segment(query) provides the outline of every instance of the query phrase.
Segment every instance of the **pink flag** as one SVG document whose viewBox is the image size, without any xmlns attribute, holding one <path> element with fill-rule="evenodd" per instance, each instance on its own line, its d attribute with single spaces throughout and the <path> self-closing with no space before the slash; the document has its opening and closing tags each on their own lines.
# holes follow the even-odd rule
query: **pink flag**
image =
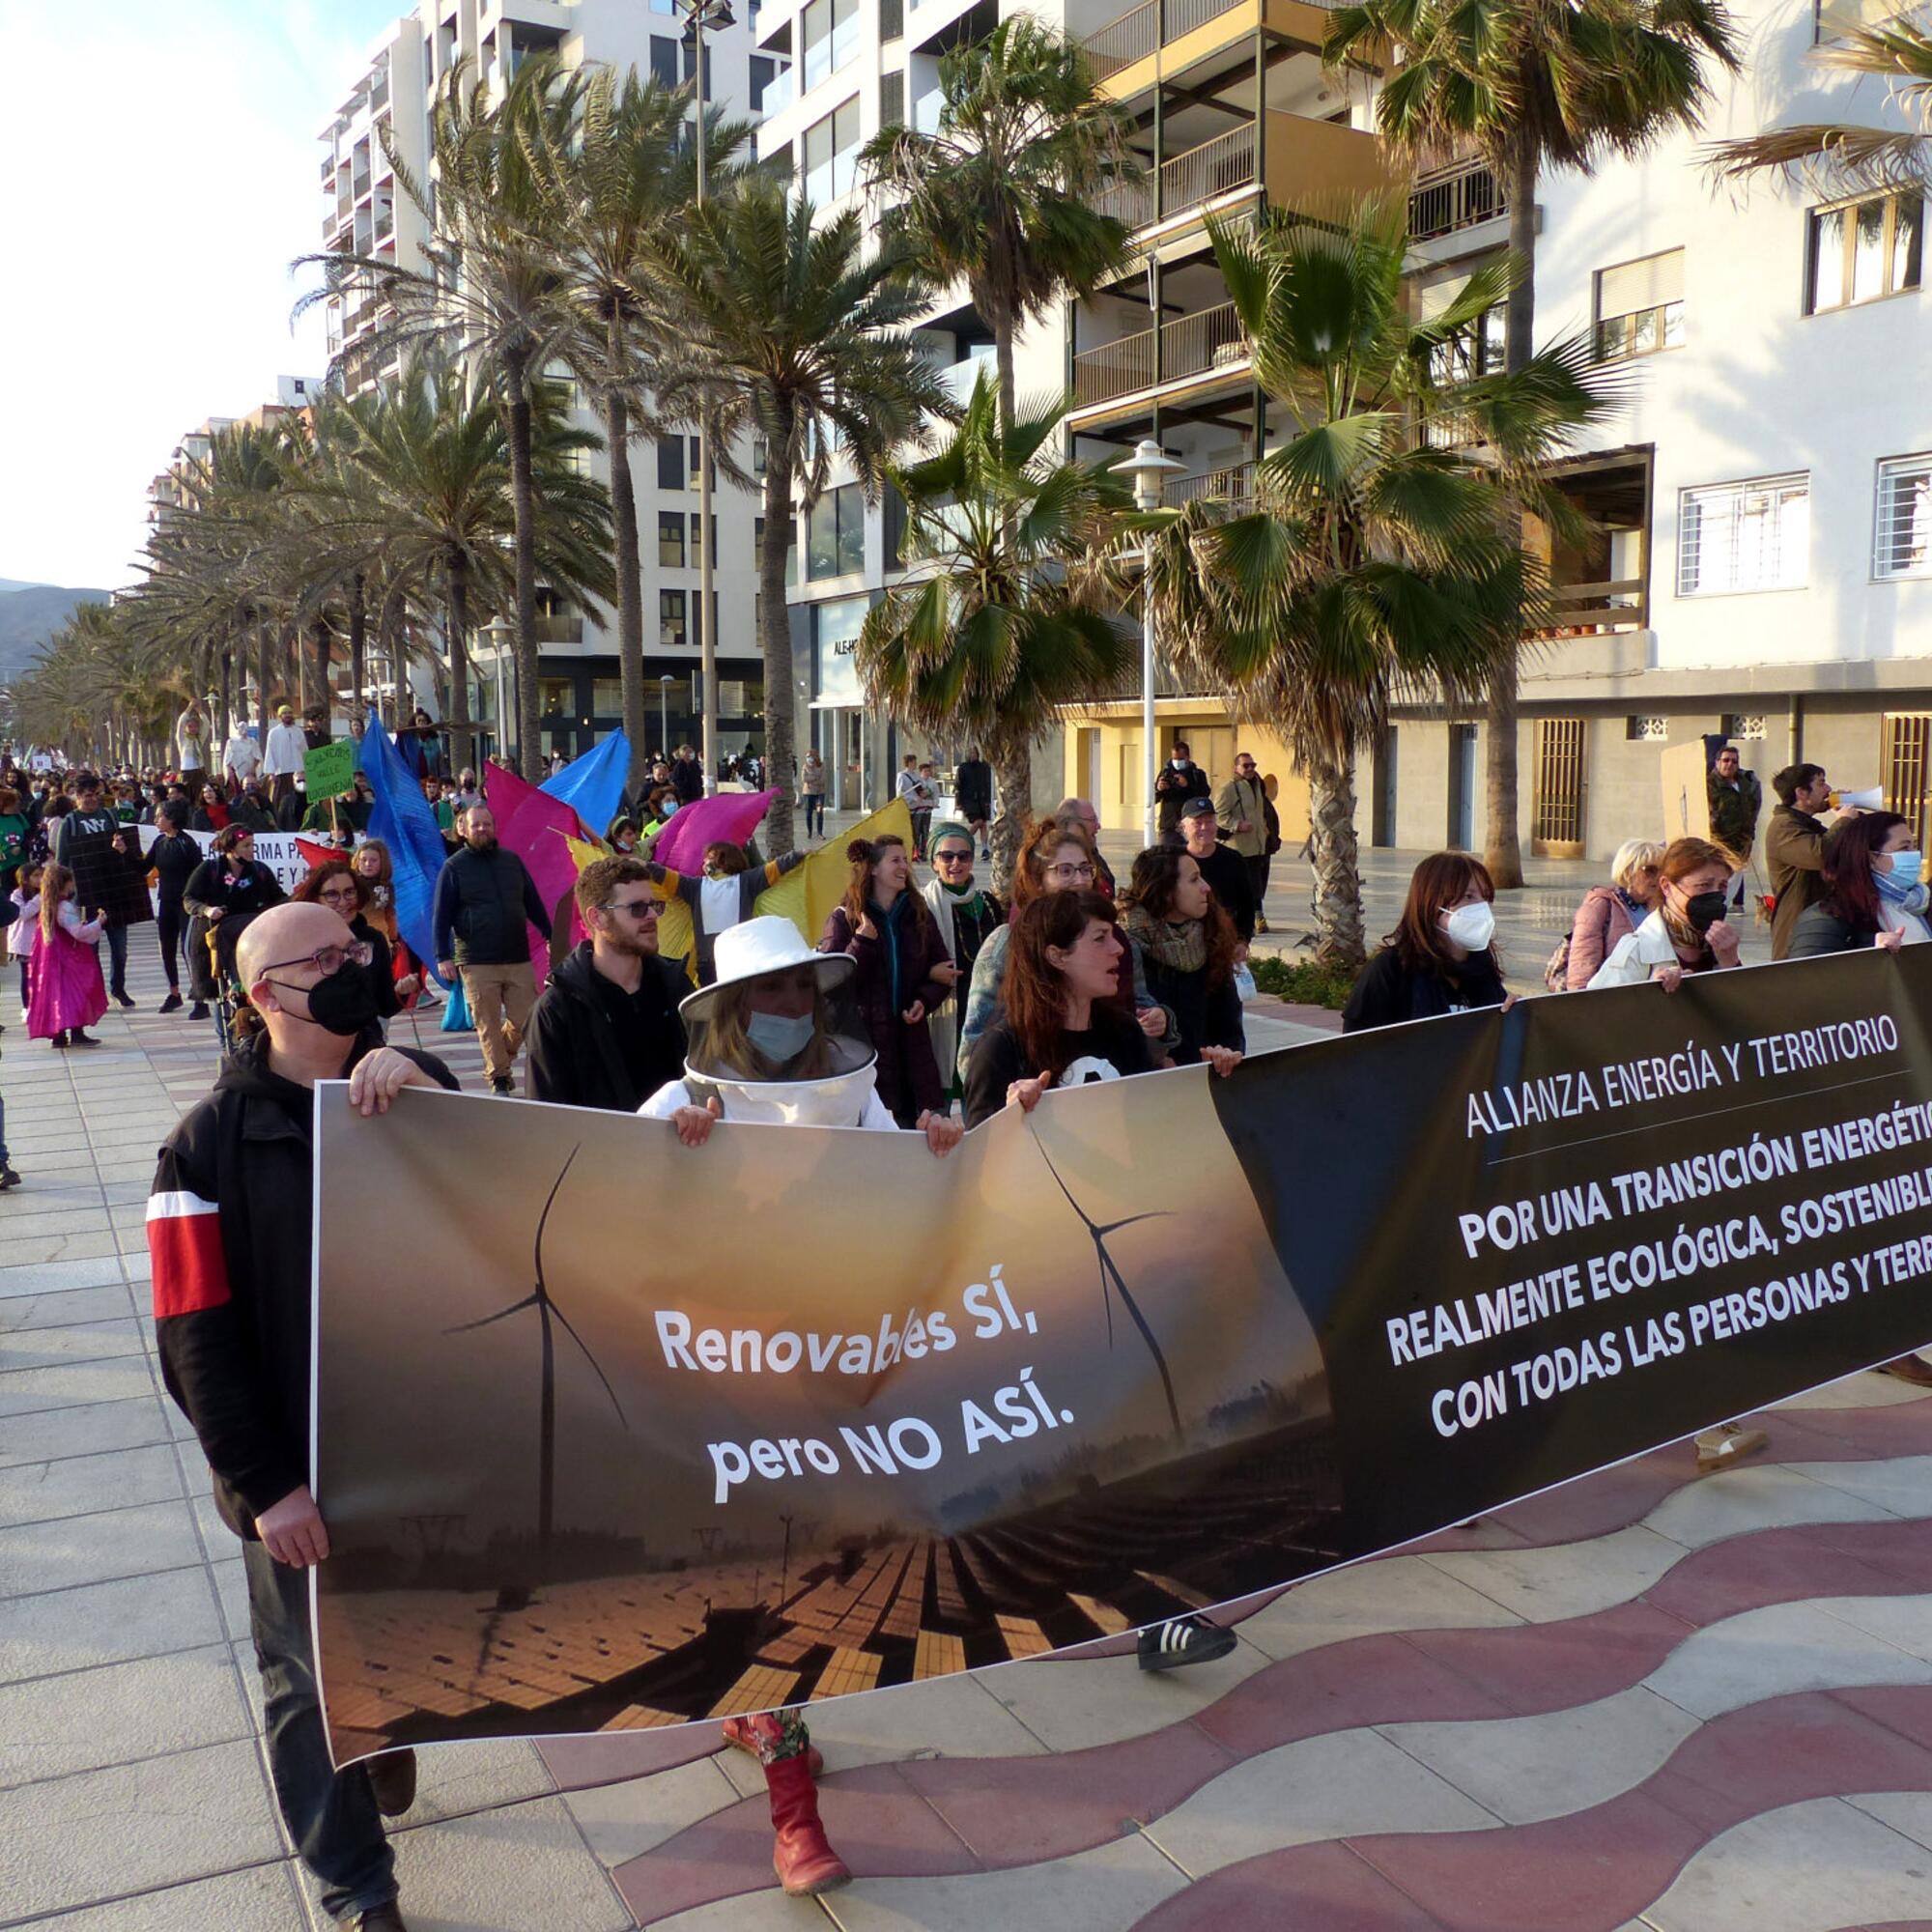
<svg viewBox="0 0 1932 1932">
<path fill-rule="evenodd" d="M 566 840 L 568 837 L 590 838 L 573 808 L 526 782 L 514 773 L 494 762 L 485 763 L 485 794 L 497 822 L 498 843 L 524 859 L 544 904 L 566 924 L 573 947 L 583 935 L 573 899 L 577 869 Z M 547 974 L 549 951 L 540 931 L 530 927 L 531 956 L 540 985 Z"/>
<path fill-rule="evenodd" d="M 704 845 L 718 840 L 743 845 L 751 837 L 777 794 L 773 789 L 753 794 L 722 792 L 681 808 L 659 836 L 651 854 L 658 862 L 681 873 L 694 874 L 701 871 Z"/>
</svg>

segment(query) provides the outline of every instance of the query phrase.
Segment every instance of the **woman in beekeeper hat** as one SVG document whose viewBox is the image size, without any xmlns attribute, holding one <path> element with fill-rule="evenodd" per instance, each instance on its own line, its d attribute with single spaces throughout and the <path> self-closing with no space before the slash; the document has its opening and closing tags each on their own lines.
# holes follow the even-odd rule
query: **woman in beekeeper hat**
<svg viewBox="0 0 1932 1932">
<path fill-rule="evenodd" d="M 763 915 L 720 932 L 715 952 L 716 980 L 680 1003 L 689 1042 L 684 1079 L 662 1086 L 639 1110 L 643 1116 L 672 1121 L 685 1147 L 702 1147 L 719 1121 L 899 1130 L 875 1090 L 875 1051 L 851 998 L 852 955 L 813 952 L 788 919 Z M 765 1771 L 776 1835 L 774 1865 L 787 1894 L 811 1896 L 843 1882 L 850 1874 L 829 1844 L 817 1809 L 813 1777 L 821 1764 L 799 1711 L 785 1711 L 725 1720 L 726 1742 L 756 1756 Z M 917 1122 L 935 1155 L 945 1155 L 965 1132 L 959 1122 L 928 1111 Z"/>
</svg>

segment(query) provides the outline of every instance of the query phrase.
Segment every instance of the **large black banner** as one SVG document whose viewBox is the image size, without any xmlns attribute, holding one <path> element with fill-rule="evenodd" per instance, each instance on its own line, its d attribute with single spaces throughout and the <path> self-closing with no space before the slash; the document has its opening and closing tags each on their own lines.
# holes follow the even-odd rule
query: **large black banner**
<svg viewBox="0 0 1932 1932">
<path fill-rule="evenodd" d="M 430 1739 L 658 1725 L 876 1688 L 1067 1647 L 1366 1555 L 1932 1341 L 1932 958 L 1906 950 L 1535 1002 L 1257 1057 L 1224 1082 L 1197 1068 L 1050 1094 L 1033 1117 L 1006 1114 L 936 1162 L 919 1136 L 724 1124 L 697 1151 L 657 1122 L 410 1090 L 387 1118 L 355 1119 L 334 1087 L 321 1097 L 316 1484 L 336 1553 L 318 1572 L 317 1624 L 326 1703 L 338 1756 Z"/>
</svg>

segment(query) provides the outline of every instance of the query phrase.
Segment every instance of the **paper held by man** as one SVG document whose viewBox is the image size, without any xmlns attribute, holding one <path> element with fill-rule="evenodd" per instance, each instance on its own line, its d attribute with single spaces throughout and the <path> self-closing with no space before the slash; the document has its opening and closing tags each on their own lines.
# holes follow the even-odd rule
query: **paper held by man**
<svg viewBox="0 0 1932 1932">
<path fill-rule="evenodd" d="M 663 1122 L 410 1090 L 371 1121 L 321 1089 L 315 1483 L 334 1552 L 316 1574 L 317 1646 L 332 1747 L 340 1762 L 403 1743 L 668 1725 L 866 1690 L 1040 1655 L 1298 1579 L 1749 1410 L 1932 1339 L 1932 965 L 1908 951 L 1518 1006 L 1260 1056 L 1221 1081 L 1197 1068 L 1083 1088 L 1000 1117 L 936 1162 L 920 1136 L 726 1124 L 691 1149 Z"/>
</svg>

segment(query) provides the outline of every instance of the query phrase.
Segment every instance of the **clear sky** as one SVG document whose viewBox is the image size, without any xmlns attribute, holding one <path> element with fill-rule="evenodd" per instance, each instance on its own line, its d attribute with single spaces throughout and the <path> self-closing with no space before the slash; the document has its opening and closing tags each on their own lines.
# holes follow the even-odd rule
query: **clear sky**
<svg viewBox="0 0 1932 1932">
<path fill-rule="evenodd" d="M 240 415 L 271 396 L 277 373 L 322 374 L 327 357 L 319 313 L 291 330 L 291 261 L 323 245 L 317 131 L 355 80 L 367 43 L 408 7 L 392 0 L 0 0 L 0 69 L 10 79 L 0 135 L 0 257 L 7 265 L 0 319 L 0 578 L 113 588 L 130 581 L 145 526 L 145 491 L 183 433 L 211 415 Z"/>
</svg>

